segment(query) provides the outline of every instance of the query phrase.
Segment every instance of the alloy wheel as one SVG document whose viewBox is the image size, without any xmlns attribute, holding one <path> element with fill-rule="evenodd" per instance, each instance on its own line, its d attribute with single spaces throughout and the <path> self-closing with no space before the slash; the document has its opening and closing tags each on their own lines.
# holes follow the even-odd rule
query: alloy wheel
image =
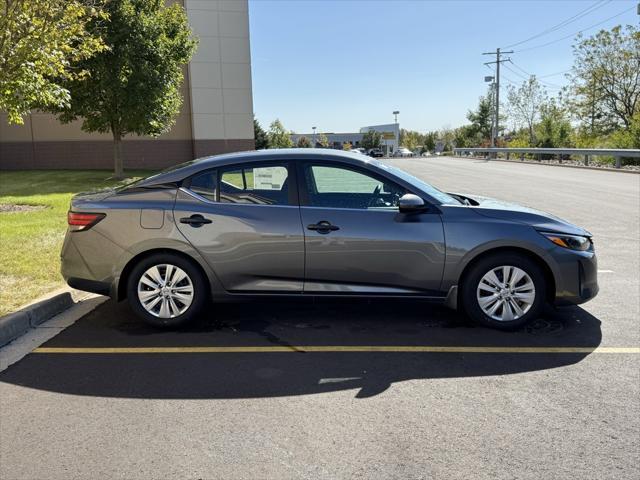
<svg viewBox="0 0 640 480">
<path fill-rule="evenodd" d="M 534 282 L 527 272 L 515 266 L 504 265 L 493 268 L 482 277 L 477 287 L 477 301 L 482 311 L 493 320 L 504 322 L 516 320 L 525 315 L 531 308 L 535 302 L 536 294 Z"/>
<path fill-rule="evenodd" d="M 144 272 L 138 282 L 137 289 L 138 299 L 145 310 L 152 315 L 159 318 L 174 318 L 183 314 L 193 302 L 194 296 L 194 287 L 191 279 L 185 271 L 175 265 L 167 264 L 159 264 L 151 267 Z"/>
</svg>

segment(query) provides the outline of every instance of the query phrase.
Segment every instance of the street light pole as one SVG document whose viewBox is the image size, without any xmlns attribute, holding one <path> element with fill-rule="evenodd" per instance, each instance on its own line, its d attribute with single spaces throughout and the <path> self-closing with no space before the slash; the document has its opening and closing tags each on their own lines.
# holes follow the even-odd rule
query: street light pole
<svg viewBox="0 0 640 480">
<path fill-rule="evenodd" d="M 399 137 L 398 118 L 398 113 L 399 115 L 400 111 L 396 110 L 394 111 L 393 112 L 394 118 L 394 122 L 396 126 L 396 139 L 395 137 L 396 144 L 396 148 L 399 148 Z"/>
<path fill-rule="evenodd" d="M 314 126 L 312 127 L 313 133 L 313 148 L 316 148 L 316 126 Z"/>
</svg>

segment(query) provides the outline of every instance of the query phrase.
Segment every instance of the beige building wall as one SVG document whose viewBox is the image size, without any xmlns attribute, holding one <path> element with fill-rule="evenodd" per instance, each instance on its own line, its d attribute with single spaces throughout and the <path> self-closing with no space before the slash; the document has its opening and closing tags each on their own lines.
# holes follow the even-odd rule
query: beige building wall
<svg viewBox="0 0 640 480">
<path fill-rule="evenodd" d="M 168 133 L 157 138 L 128 135 L 124 143 L 125 168 L 161 168 L 202 156 L 254 148 L 248 8 L 248 0 L 178 0 L 185 8 L 194 34 L 199 40 L 199 46 L 190 64 L 185 67 L 185 80 L 182 88 L 183 105 L 174 125 Z M 53 115 L 36 112 L 26 116 L 24 125 L 7 125 L 6 114 L 0 113 L 0 169 L 61 168 L 112 168 L 112 144 L 110 134 L 88 133 L 81 130 L 81 121 L 61 125 Z"/>
</svg>

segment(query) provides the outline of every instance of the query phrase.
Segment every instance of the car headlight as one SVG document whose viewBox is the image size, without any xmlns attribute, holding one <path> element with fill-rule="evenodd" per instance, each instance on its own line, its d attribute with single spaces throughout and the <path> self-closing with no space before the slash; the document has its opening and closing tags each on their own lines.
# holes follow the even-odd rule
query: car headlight
<svg viewBox="0 0 640 480">
<path fill-rule="evenodd" d="M 556 245 L 569 249 L 579 251 L 587 251 L 593 248 L 591 237 L 556 233 L 554 232 L 539 232 Z"/>
</svg>

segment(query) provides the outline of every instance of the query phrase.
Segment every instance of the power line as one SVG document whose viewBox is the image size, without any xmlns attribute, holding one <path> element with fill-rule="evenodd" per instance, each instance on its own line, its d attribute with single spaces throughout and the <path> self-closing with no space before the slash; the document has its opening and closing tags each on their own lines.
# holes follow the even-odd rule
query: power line
<svg viewBox="0 0 640 480">
<path fill-rule="evenodd" d="M 524 73 L 528 76 L 534 76 L 534 75 L 524 69 L 511 60 L 511 64 L 519 70 Z M 541 77 L 536 76 L 536 77 L 540 83 L 553 87 L 562 88 L 561 86 L 553 83 L 540 80 L 538 79 Z"/>
<path fill-rule="evenodd" d="M 512 65 L 518 68 L 528 76 L 526 76 L 519 72 L 511 68 L 507 65 L 503 66 L 519 77 L 524 80 L 529 80 L 529 78 L 534 76 L 536 76 L 525 71 L 521 68 L 516 65 L 511 61 Z M 540 84 L 549 89 L 556 89 L 558 90 L 563 88 L 562 86 L 542 81 L 538 80 Z M 535 79 L 538 79 L 537 75 Z"/>
<path fill-rule="evenodd" d="M 546 74 L 541 76 L 537 76 L 537 78 L 545 78 L 563 74 L 571 72 L 571 69 L 567 70 L 566 70 L 553 73 L 549 74 Z"/>
<path fill-rule="evenodd" d="M 560 29 L 569 24 L 574 22 L 598 9 L 611 2 L 611 0 L 600 0 L 583 10 L 569 18 L 537 34 L 527 38 L 519 42 L 514 43 L 502 48 L 509 48 L 523 44 L 532 40 L 553 32 Z"/>
<path fill-rule="evenodd" d="M 628 12 L 636 8 L 635 6 L 634 6 L 619 13 L 601 21 L 595 24 L 591 25 L 576 32 L 546 43 L 525 48 L 516 51 L 515 53 L 519 53 L 539 48 L 542 48 L 575 36 L 583 32 L 591 29 L 603 24 Z"/>
</svg>

